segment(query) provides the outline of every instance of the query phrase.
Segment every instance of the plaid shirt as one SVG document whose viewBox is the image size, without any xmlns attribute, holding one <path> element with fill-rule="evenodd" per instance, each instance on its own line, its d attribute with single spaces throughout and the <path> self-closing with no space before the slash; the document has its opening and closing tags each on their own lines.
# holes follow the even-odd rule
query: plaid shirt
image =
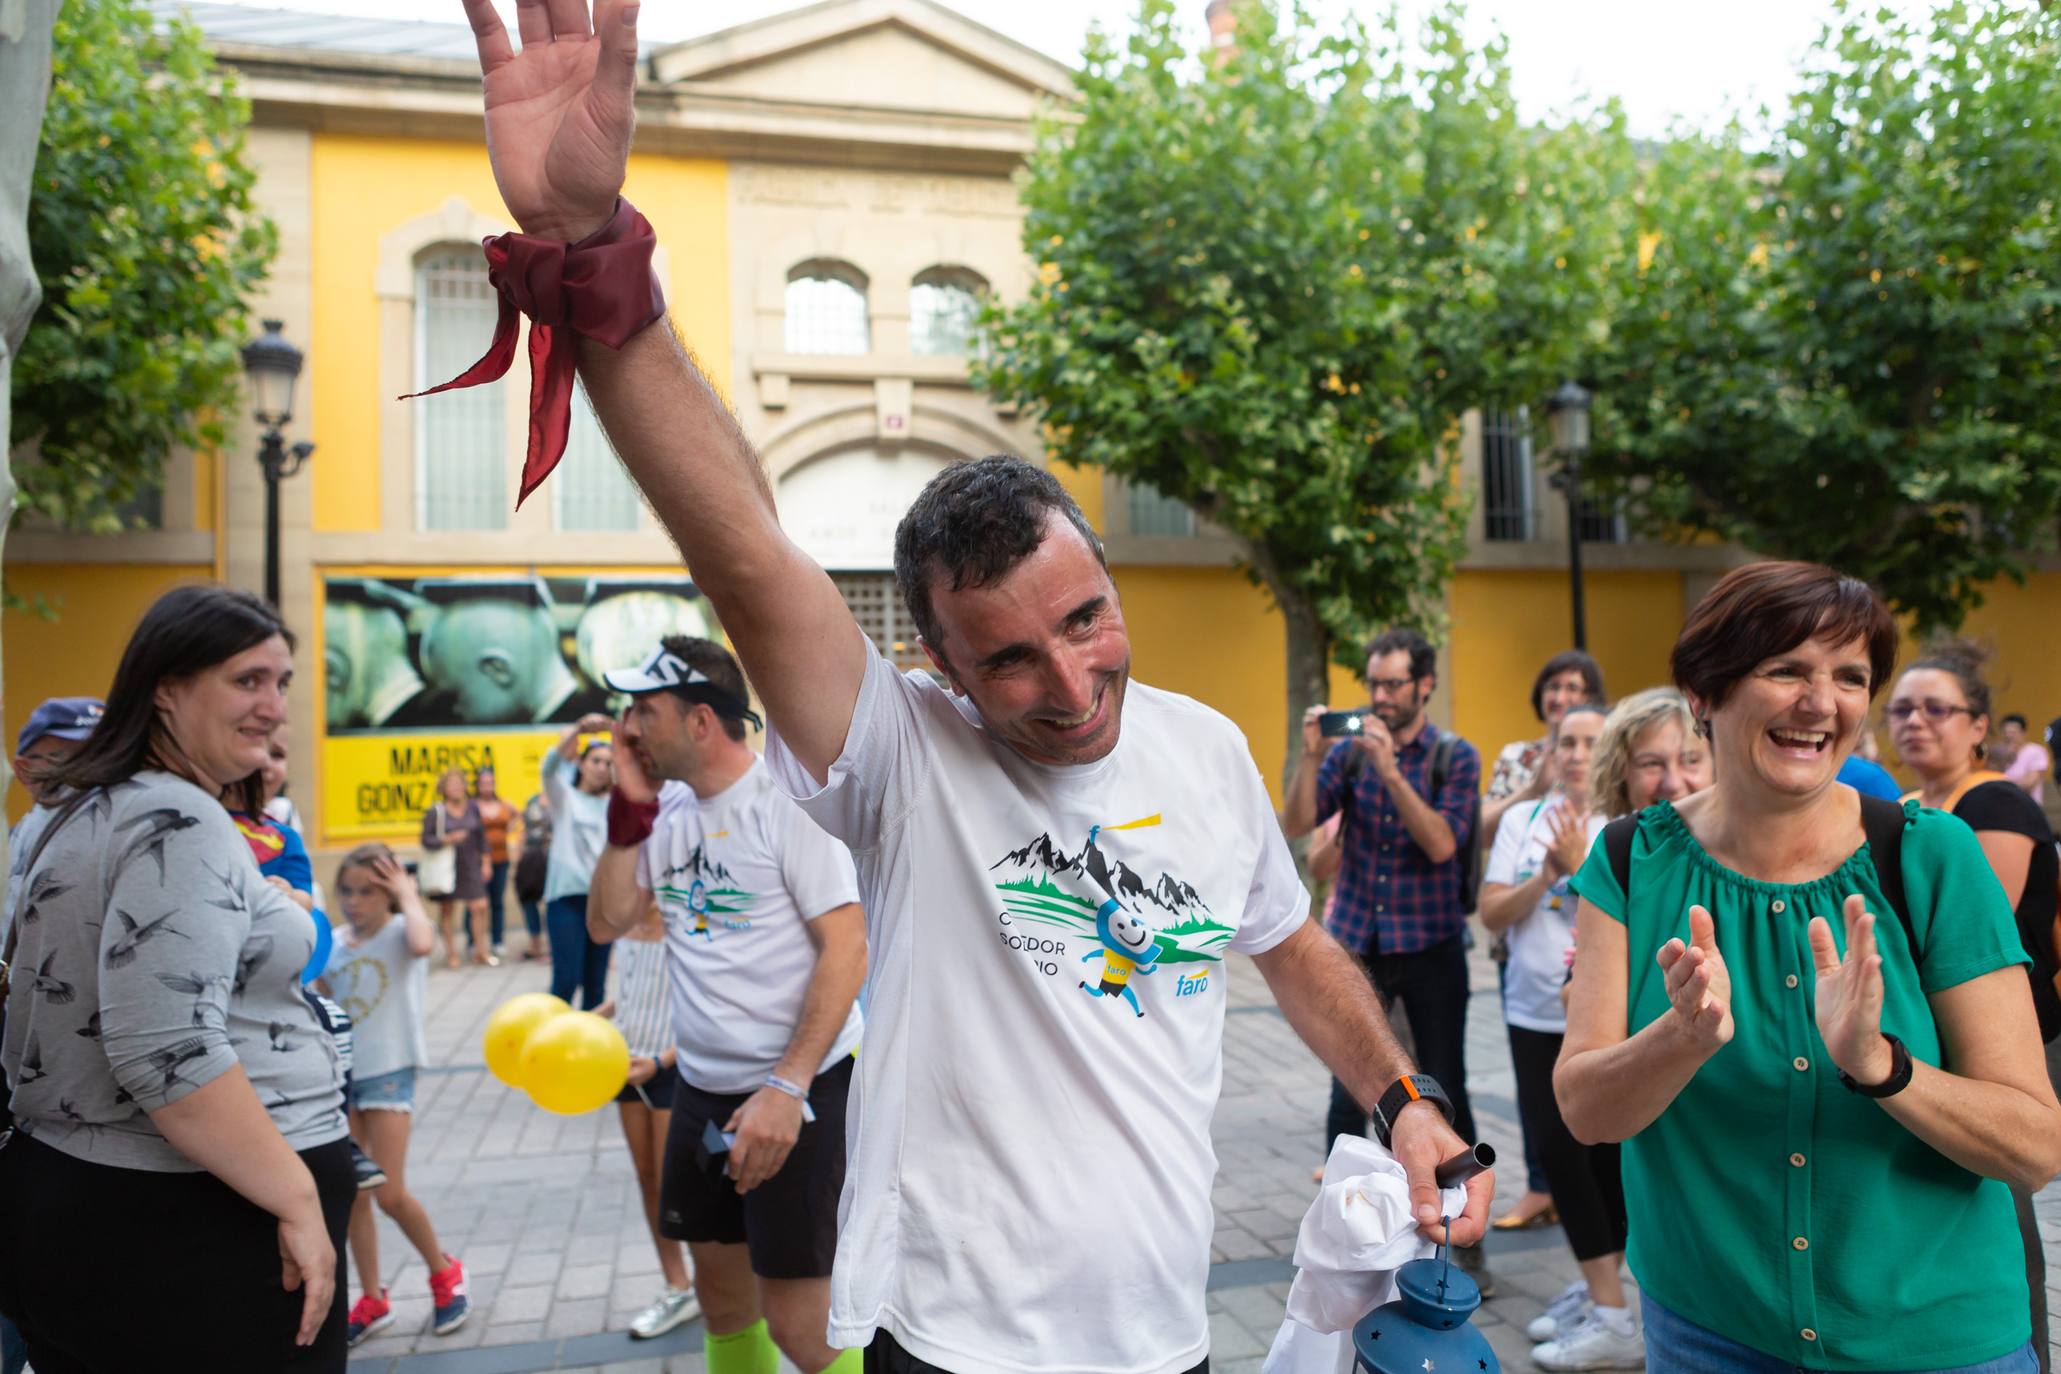
<svg viewBox="0 0 2061 1374">
<path fill-rule="evenodd" d="M 1371 762 L 1357 769 L 1351 796 L 1347 796 L 1345 761 L 1356 743 L 1343 739 L 1333 746 L 1320 766 L 1317 782 L 1317 818 L 1320 823 L 1342 810 L 1341 864 L 1327 927 L 1348 950 L 1372 955 L 1415 953 L 1460 934 L 1467 916 L 1460 903 L 1461 874 L 1480 778 L 1480 756 L 1469 742 L 1456 738 L 1445 777 L 1436 797 L 1427 788 L 1432 748 L 1441 733 L 1428 720 L 1414 741 L 1396 751 L 1398 767 L 1410 787 L 1445 819 L 1457 842 L 1455 857 L 1434 864 L 1412 837 Z"/>
</svg>

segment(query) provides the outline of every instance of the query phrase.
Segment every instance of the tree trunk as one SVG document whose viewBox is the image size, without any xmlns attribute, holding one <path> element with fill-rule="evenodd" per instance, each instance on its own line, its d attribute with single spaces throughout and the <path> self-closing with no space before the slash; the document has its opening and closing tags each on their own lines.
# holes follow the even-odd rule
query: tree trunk
<svg viewBox="0 0 2061 1374">
<path fill-rule="evenodd" d="M 1253 541 L 1240 540 L 1247 560 L 1275 601 L 1286 625 L 1286 747 L 1281 785 L 1285 795 L 1303 753 L 1301 719 L 1309 706 L 1327 703 L 1329 688 L 1328 667 L 1332 636 L 1318 615 L 1313 601 L 1282 574 L 1271 550 Z"/>
<path fill-rule="evenodd" d="M 0 454 L 10 448 L 10 376 L 13 360 L 41 296 L 28 250 L 26 214 L 42 119 L 49 88 L 51 36 L 59 0 L 28 0 L 22 5 L 0 0 Z M 15 486 L 8 463 L 0 462 L 0 553 L 14 506 Z M 0 872 L 8 866 L 6 817 L 0 810 Z M 0 914 L 0 930 L 11 918 L 12 912 Z"/>
</svg>

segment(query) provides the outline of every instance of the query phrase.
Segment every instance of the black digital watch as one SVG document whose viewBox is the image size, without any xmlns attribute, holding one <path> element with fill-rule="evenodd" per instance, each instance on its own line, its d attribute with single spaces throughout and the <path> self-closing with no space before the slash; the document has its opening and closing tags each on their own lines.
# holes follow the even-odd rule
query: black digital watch
<svg viewBox="0 0 2061 1374">
<path fill-rule="evenodd" d="M 1372 1118 L 1377 1138 L 1384 1148 L 1390 1148 L 1393 1125 L 1403 1109 L 1415 1101 L 1428 1101 L 1439 1109 L 1450 1125 L 1456 1115 L 1452 1103 L 1437 1081 L 1428 1075 L 1412 1074 L 1400 1078 L 1387 1089 L 1373 1108 Z"/>
</svg>

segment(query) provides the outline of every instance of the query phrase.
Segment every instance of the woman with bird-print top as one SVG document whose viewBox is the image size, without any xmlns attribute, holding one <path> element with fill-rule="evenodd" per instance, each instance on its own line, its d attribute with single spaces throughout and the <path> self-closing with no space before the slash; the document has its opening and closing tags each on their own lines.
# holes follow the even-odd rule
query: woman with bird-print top
<svg viewBox="0 0 2061 1374">
<path fill-rule="evenodd" d="M 240 810 L 258 811 L 269 738 L 285 717 L 293 640 L 270 606 L 243 592 L 193 585 L 166 593 L 146 613 L 121 658 L 100 727 L 55 776 L 66 796 L 23 875 L 0 1061 L 12 1086 L 13 1128 L 0 1143 L 0 1309 L 21 1328 L 37 1369 L 117 1372 L 162 1365 L 168 1341 L 182 1368 L 342 1371 L 345 1320 L 336 1264 L 355 1187 L 340 1106 L 336 1051 L 299 992 L 316 934 L 304 911 L 262 877 L 220 798 L 245 794 Z M 179 1281 L 124 1285 L 121 1321 L 80 1297 L 104 1286 L 116 1257 L 142 1255 L 175 1262 Z"/>
</svg>

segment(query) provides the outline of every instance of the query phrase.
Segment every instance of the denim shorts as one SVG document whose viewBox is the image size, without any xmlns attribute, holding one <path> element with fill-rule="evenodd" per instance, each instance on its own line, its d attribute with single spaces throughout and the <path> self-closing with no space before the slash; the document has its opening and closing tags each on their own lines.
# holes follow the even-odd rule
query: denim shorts
<svg viewBox="0 0 2061 1374">
<path fill-rule="evenodd" d="M 414 1100 L 417 1069 L 413 1066 L 371 1077 L 354 1077 L 350 1085 L 349 1104 L 353 1110 L 382 1110 L 412 1113 Z"/>
<path fill-rule="evenodd" d="M 1806 1368 L 1769 1355 L 1694 1324 L 1642 1294 L 1642 1313 L 1646 1346 L 1647 1374 L 1789 1374 Z M 2038 1362 L 2030 1341 L 2012 1353 L 1986 1361 L 1932 1371 L 1928 1374 L 2038 1374 Z"/>
</svg>

